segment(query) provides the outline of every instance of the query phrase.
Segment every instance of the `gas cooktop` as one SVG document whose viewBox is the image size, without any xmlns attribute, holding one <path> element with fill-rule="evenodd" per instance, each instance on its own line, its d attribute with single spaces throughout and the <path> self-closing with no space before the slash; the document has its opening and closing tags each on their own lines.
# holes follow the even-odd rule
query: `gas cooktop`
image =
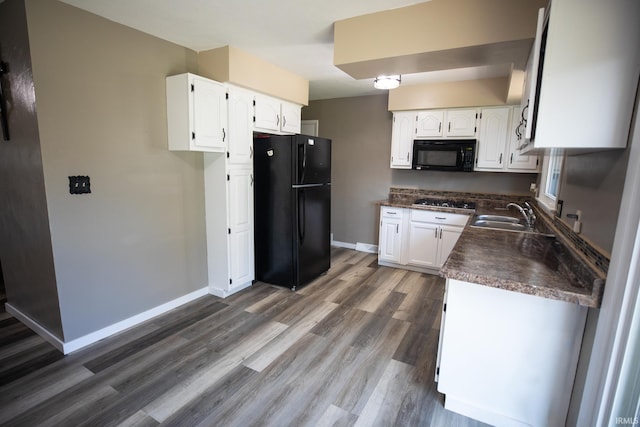
<svg viewBox="0 0 640 427">
<path fill-rule="evenodd" d="M 458 201 L 453 200 L 433 199 L 419 199 L 414 202 L 414 205 L 429 206 L 444 207 L 466 209 L 476 209 L 476 202 Z"/>
</svg>

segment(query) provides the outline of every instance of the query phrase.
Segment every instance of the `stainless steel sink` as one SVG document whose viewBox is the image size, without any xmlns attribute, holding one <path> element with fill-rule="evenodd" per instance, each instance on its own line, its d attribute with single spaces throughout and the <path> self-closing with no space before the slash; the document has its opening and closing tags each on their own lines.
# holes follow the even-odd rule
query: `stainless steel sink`
<svg viewBox="0 0 640 427">
<path fill-rule="evenodd" d="M 494 222 L 500 222 L 516 224 L 520 224 L 520 219 L 509 216 L 493 215 L 478 215 L 475 220 L 484 220 Z"/>
<path fill-rule="evenodd" d="M 498 229 L 504 230 L 519 231 L 526 231 L 529 229 L 524 225 L 517 222 L 509 222 L 498 220 L 476 219 L 472 225 L 478 227 Z"/>
</svg>

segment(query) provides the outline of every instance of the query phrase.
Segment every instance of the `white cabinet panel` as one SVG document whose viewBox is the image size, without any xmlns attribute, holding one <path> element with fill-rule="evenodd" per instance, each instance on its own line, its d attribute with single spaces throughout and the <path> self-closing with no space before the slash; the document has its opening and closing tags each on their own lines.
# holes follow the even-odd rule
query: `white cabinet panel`
<svg viewBox="0 0 640 427">
<path fill-rule="evenodd" d="M 510 107 L 501 107 L 497 108 L 486 108 L 481 110 L 480 129 L 477 145 L 477 153 L 476 170 L 487 169 L 494 169 L 499 170 L 504 168 L 505 162 L 505 156 L 510 120 Z"/>
<path fill-rule="evenodd" d="M 412 221 L 409 226 L 407 263 L 411 265 L 434 268 L 438 266 L 438 260 L 439 226 L 430 223 L 416 222 Z"/>
<path fill-rule="evenodd" d="M 444 110 L 426 110 L 417 112 L 417 120 L 416 137 L 443 137 L 443 132 Z"/>
<path fill-rule="evenodd" d="M 222 152 L 226 149 L 227 133 L 227 115 L 226 88 L 223 84 L 189 73 L 166 77 L 168 142 L 169 150 L 178 151 Z"/>
<path fill-rule="evenodd" d="M 401 263 L 402 235 L 403 223 L 401 217 L 400 219 L 390 218 L 383 218 L 381 222 L 379 240 L 379 260 L 397 263 Z"/>
<path fill-rule="evenodd" d="M 461 227 L 447 226 L 441 226 L 439 247 L 438 252 L 437 266 L 438 268 L 442 267 L 448 258 L 455 245 L 461 234 L 463 229 Z"/>
<path fill-rule="evenodd" d="M 253 227 L 253 183 L 252 168 L 233 168 L 229 170 L 228 193 L 229 201 L 228 218 L 230 231 L 229 236 L 230 269 L 231 287 L 235 284 L 241 285 L 254 279 L 254 262 Z"/>
<path fill-rule="evenodd" d="M 474 137 L 476 134 L 477 109 L 457 109 L 455 110 L 447 110 L 446 117 L 446 126 L 444 130 L 444 135 L 448 137 Z"/>
<path fill-rule="evenodd" d="M 251 165 L 252 160 L 253 140 L 253 93 L 234 86 L 229 86 L 228 91 L 229 95 L 228 104 L 229 123 L 228 156 L 228 160 L 229 164 L 240 164 Z"/>
<path fill-rule="evenodd" d="M 416 112 L 397 112 L 393 114 L 392 140 L 391 145 L 391 168 L 410 169 L 411 167 L 413 145 L 416 115 Z"/>
<path fill-rule="evenodd" d="M 522 119 L 522 110 L 520 106 L 514 106 L 512 110 L 510 131 L 508 140 L 509 142 L 508 153 L 509 157 L 506 163 L 506 167 L 509 172 L 514 172 L 518 171 L 523 172 L 537 172 L 539 169 L 539 160 L 537 155 L 523 155 L 518 148 L 522 144 L 524 136 L 522 134 L 524 126 L 520 126 Z M 518 131 L 522 135 L 519 140 L 518 135 Z"/>
<path fill-rule="evenodd" d="M 300 133 L 301 123 L 301 106 L 297 104 L 289 102 L 262 94 L 255 93 L 255 106 L 254 113 L 255 117 L 254 130 L 259 131 L 277 134 L 291 134 Z"/>
</svg>

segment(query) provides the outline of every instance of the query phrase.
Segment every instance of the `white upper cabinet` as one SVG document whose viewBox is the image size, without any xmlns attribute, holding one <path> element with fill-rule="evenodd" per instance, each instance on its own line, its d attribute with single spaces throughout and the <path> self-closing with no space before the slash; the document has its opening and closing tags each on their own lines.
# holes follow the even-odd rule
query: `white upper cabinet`
<svg viewBox="0 0 640 427">
<path fill-rule="evenodd" d="M 181 151 L 224 152 L 226 148 L 227 136 L 227 112 L 226 87 L 218 82 L 188 73 L 166 77 L 167 113 L 168 139 L 169 150 Z"/>
<path fill-rule="evenodd" d="M 640 5 L 640 1 L 568 0 L 553 0 L 550 4 L 548 22 L 543 25 L 540 56 L 541 78 L 538 82 L 539 99 L 531 146 L 536 149 L 565 148 L 576 152 L 612 148 L 626 148 L 639 78 L 640 48 Z M 535 106 L 535 102 L 530 101 L 530 108 Z"/>
<path fill-rule="evenodd" d="M 455 110 L 447 110 L 446 115 L 446 126 L 444 126 L 444 136 L 449 137 L 475 137 L 477 128 L 476 122 L 478 114 L 477 113 L 477 109 L 457 109 Z"/>
<path fill-rule="evenodd" d="M 498 107 L 496 108 L 486 108 L 481 110 L 480 121 L 480 129 L 476 148 L 477 154 L 475 170 L 499 170 L 504 168 L 505 162 L 505 153 L 507 145 L 507 139 L 509 135 L 510 115 L 510 107 Z"/>
<path fill-rule="evenodd" d="M 534 173 L 538 171 L 538 155 L 523 155 L 518 149 L 521 142 L 516 133 L 516 129 L 523 132 L 523 127 L 519 126 L 521 122 L 521 110 L 519 106 L 513 107 L 499 107 L 485 108 L 481 110 L 479 128 L 479 134 L 477 142 L 477 154 L 475 171 L 506 172 L 515 172 Z"/>
<path fill-rule="evenodd" d="M 411 169 L 413 143 L 415 132 L 416 112 L 395 112 L 393 115 L 392 134 L 391 153 L 391 160 L 390 164 L 391 168 Z"/>
<path fill-rule="evenodd" d="M 228 102 L 229 127 L 228 150 L 228 160 L 229 164 L 242 164 L 251 165 L 252 161 L 253 141 L 253 93 L 244 89 L 229 85 L 228 88 L 229 97 Z"/>
<path fill-rule="evenodd" d="M 509 130 L 508 145 L 508 158 L 506 161 L 506 167 L 509 172 L 525 172 L 534 173 L 539 171 L 539 159 L 537 155 L 523 155 L 518 148 L 522 143 L 524 137 L 523 133 L 522 118 L 522 110 L 520 106 L 512 106 L 511 121 Z"/>
<path fill-rule="evenodd" d="M 300 105 L 289 102 L 265 95 L 255 93 L 255 99 L 254 114 L 255 118 L 253 130 L 278 134 L 294 134 L 300 132 L 301 120 L 301 107 Z"/>
<path fill-rule="evenodd" d="M 301 106 L 290 102 L 282 101 L 281 104 L 281 131 L 287 133 L 296 134 L 300 133 L 301 129 Z"/>
<path fill-rule="evenodd" d="M 417 118 L 416 137 L 442 137 L 443 135 L 444 110 L 426 110 L 417 112 Z"/>
</svg>

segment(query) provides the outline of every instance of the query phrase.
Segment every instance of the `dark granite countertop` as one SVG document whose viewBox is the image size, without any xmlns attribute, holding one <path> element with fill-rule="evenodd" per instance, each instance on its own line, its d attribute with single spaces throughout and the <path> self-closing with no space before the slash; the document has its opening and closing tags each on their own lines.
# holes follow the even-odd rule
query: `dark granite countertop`
<svg viewBox="0 0 640 427">
<path fill-rule="evenodd" d="M 604 275 L 597 273 L 585 263 L 561 240 L 562 235 L 555 238 L 539 234 L 486 229 L 467 226 L 464 230 L 441 271 L 443 277 L 465 281 L 512 291 L 574 303 L 590 307 L 600 307 L 605 279 Z M 413 205 L 416 194 L 410 192 L 406 194 L 394 195 L 387 200 L 379 201 L 378 205 L 417 209 L 433 210 L 470 215 L 469 225 L 474 214 L 498 214 L 519 217 L 518 213 L 504 210 L 505 200 L 521 202 L 509 196 L 495 200 L 479 197 L 477 210 L 417 206 Z M 545 230 L 557 235 L 550 222 L 545 220 L 544 214 L 540 213 L 538 221 Z"/>
</svg>

